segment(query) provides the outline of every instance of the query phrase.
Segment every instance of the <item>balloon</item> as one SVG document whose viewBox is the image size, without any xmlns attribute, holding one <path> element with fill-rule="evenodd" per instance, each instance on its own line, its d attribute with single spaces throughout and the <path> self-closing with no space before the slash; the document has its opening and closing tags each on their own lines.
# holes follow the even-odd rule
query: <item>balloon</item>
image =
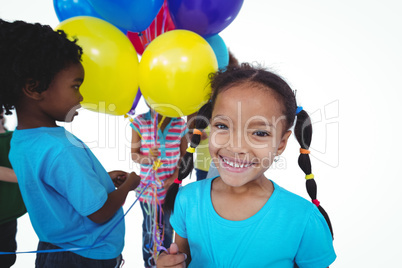
<svg viewBox="0 0 402 268">
<path fill-rule="evenodd" d="M 227 66 L 229 62 L 229 53 L 225 43 L 223 39 L 218 35 L 216 35 L 209 37 L 205 38 L 205 39 L 209 44 L 212 48 L 214 52 L 217 59 L 218 64 L 218 68 L 221 69 L 227 67 Z"/>
<path fill-rule="evenodd" d="M 191 114 L 195 112 L 204 104 L 208 101 L 211 90 L 208 75 L 213 72 L 217 72 L 217 61 L 214 53 L 211 47 L 205 39 L 195 33 L 185 30 L 173 30 L 163 34 L 158 37 L 147 47 L 142 56 L 139 68 L 141 91 L 145 99 L 152 109 L 163 115 L 170 117 L 179 117 Z"/>
<path fill-rule="evenodd" d="M 82 63 L 85 70 L 85 78 L 81 88 L 81 91 L 84 98 L 82 106 L 90 110 L 116 115 L 122 115 L 128 112 L 132 106 L 134 100 L 138 89 L 138 59 L 134 48 L 126 36 L 114 26 L 107 22 L 97 18 L 85 16 L 78 16 L 66 20 L 60 23 L 57 28 L 65 31 L 70 37 L 78 39 L 78 43 L 83 49 Z"/>
<path fill-rule="evenodd" d="M 134 46 L 138 54 L 141 55 L 144 51 L 144 49 L 148 46 L 150 42 L 163 33 L 175 29 L 175 27 L 169 13 L 167 5 L 167 1 L 165 1 L 156 17 L 152 22 L 150 26 L 145 30 L 139 33 L 128 31 L 127 36 L 130 40 Z"/>
<path fill-rule="evenodd" d="M 60 22 L 61 22 L 67 19 L 78 16 L 89 16 L 98 18 L 103 19 L 101 15 L 99 15 L 87 0 L 53 0 L 53 3 L 56 14 Z M 128 33 L 126 32 L 128 31 L 120 27 L 116 26 L 117 27 L 124 33 Z"/>
<path fill-rule="evenodd" d="M 140 89 L 138 89 L 135 99 L 131 108 L 129 112 L 128 113 L 128 114 L 133 115 L 135 114 L 135 110 L 139 102 L 139 99 L 140 101 L 142 95 Z"/>
<path fill-rule="evenodd" d="M 60 22 L 75 16 L 89 16 L 101 18 L 100 16 L 93 8 L 88 2 L 87 0 L 54 0 L 53 3 L 56 14 Z"/>
<path fill-rule="evenodd" d="M 242 6 L 244 0 L 212 0 L 208 1 L 204 0 L 168 0 L 168 7 L 174 23 L 177 29 L 186 29 L 194 32 L 204 37 L 208 37 L 217 34 L 227 27 L 236 17 Z"/>
<path fill-rule="evenodd" d="M 128 30 L 134 32 L 139 32 L 144 30 L 149 27 L 149 26 L 159 11 L 163 3 L 163 0 L 88 0 L 92 5 L 95 10 L 107 21 L 117 26 Z"/>
</svg>

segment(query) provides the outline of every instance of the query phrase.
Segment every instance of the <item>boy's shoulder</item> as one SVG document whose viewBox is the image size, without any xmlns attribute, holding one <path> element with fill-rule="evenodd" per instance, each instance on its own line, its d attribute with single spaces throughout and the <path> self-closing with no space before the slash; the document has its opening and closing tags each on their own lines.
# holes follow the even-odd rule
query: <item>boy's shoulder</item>
<svg viewBox="0 0 402 268">
<path fill-rule="evenodd" d="M 87 146 L 74 135 L 62 127 L 55 127 L 53 128 L 39 128 L 20 130 L 15 130 L 13 134 L 12 143 L 20 145 L 19 147 L 24 148 L 28 147 L 33 148 L 42 148 L 41 151 L 46 150 L 46 148 L 52 148 L 50 149 L 60 148 L 61 151 L 68 147 L 74 147 L 83 148 Z"/>
</svg>

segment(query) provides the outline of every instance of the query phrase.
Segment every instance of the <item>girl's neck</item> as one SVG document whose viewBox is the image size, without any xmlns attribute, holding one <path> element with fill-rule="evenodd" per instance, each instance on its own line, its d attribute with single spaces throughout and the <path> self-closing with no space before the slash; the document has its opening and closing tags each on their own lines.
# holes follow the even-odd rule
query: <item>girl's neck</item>
<svg viewBox="0 0 402 268">
<path fill-rule="evenodd" d="M 169 117 L 164 116 L 158 113 L 158 124 L 160 128 L 161 131 L 163 132 L 165 128 L 169 123 L 171 120 L 171 118 Z M 155 111 L 151 109 L 151 115 L 153 119 L 155 115 Z M 162 120 L 163 120 L 162 124 L 160 124 Z"/>
<path fill-rule="evenodd" d="M 263 206 L 267 203 L 273 192 L 274 188 L 272 182 L 267 179 L 265 183 L 249 183 L 240 187 L 232 187 L 225 184 L 219 176 L 218 178 L 212 181 L 211 192 L 211 202 L 217 214 L 225 219 L 233 221 L 239 221 L 247 219 L 251 217 L 261 210 Z"/>
<path fill-rule="evenodd" d="M 237 187 L 235 187 L 228 185 L 223 181 L 221 177 L 216 178 L 212 183 L 216 190 L 217 190 L 236 195 L 249 194 L 249 193 L 266 195 L 264 194 L 268 193 L 272 193 L 274 188 L 272 182 L 269 180 L 264 176 L 259 179 L 256 179 L 247 183 L 247 184 Z"/>
</svg>

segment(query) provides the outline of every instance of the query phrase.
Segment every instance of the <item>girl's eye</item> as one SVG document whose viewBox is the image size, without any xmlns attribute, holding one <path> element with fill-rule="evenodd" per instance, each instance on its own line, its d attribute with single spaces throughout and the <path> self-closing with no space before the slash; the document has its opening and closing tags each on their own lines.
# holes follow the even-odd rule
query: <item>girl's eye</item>
<svg viewBox="0 0 402 268">
<path fill-rule="evenodd" d="M 75 90 L 79 90 L 80 86 L 81 85 L 75 85 L 73 86 Z"/>
<path fill-rule="evenodd" d="M 229 128 L 225 125 L 220 123 L 218 123 L 214 126 L 217 127 L 219 129 L 225 130 L 223 129 L 227 129 Z"/>
<path fill-rule="evenodd" d="M 264 137 L 269 136 L 269 133 L 265 131 L 256 131 L 252 134 L 260 137 Z"/>
</svg>

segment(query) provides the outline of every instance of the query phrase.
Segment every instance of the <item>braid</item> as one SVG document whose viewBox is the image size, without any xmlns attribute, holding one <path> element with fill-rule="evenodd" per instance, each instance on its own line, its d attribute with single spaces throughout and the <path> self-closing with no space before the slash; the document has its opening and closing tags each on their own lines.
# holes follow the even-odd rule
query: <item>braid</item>
<svg viewBox="0 0 402 268">
<path fill-rule="evenodd" d="M 190 142 L 190 146 L 186 153 L 181 160 L 179 167 L 179 174 L 177 180 L 181 183 L 183 179 L 184 179 L 192 172 L 193 168 L 193 152 L 190 150 L 194 150 L 199 144 L 201 140 L 201 136 L 199 135 L 193 134 Z M 212 111 L 212 106 L 211 102 L 209 102 L 201 107 L 197 114 L 195 121 L 195 128 L 201 131 L 205 129 L 209 125 L 209 121 L 211 117 Z M 164 205 L 164 211 L 174 211 L 174 204 L 179 188 L 179 183 L 173 183 L 169 188 L 166 195 Z"/>
<path fill-rule="evenodd" d="M 308 150 L 310 146 L 312 137 L 312 130 L 311 121 L 309 116 L 306 111 L 302 110 L 297 114 L 297 119 L 295 127 L 295 135 L 297 140 L 301 147 L 301 153 L 298 159 L 298 163 L 300 167 L 306 175 L 306 188 L 309 195 L 313 202 L 318 208 L 321 213 L 324 217 L 330 229 L 332 235 L 333 237 L 333 232 L 331 223 L 328 215 L 325 210 L 321 207 L 319 202 L 317 199 L 317 186 L 312 173 L 311 163 Z"/>
</svg>

